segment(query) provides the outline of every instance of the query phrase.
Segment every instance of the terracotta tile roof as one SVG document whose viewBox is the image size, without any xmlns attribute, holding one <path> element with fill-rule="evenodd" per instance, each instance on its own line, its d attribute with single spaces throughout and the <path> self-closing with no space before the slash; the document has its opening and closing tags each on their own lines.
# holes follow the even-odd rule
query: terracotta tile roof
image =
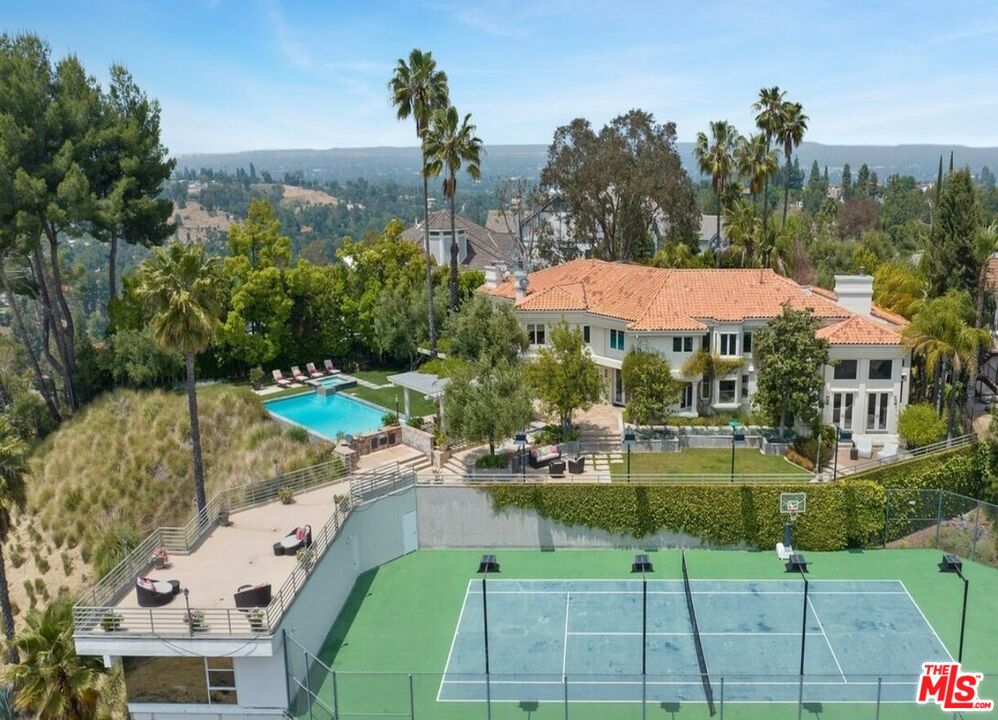
<svg viewBox="0 0 998 720">
<path fill-rule="evenodd" d="M 585 310 L 590 313 L 627 321 L 629 329 L 637 331 L 703 330 L 707 328 L 703 321 L 740 322 L 750 318 L 767 319 L 779 316 L 784 302 L 795 308 L 811 308 L 817 318 L 827 321 L 839 321 L 821 330 L 835 342 L 885 344 L 900 344 L 900 336 L 885 325 L 855 315 L 829 298 L 827 292 L 815 293 L 770 270 L 762 269 L 713 269 L 701 270 L 667 269 L 595 260 L 577 260 L 531 273 L 525 297 L 515 303 L 519 310 Z M 481 286 L 479 293 L 515 300 L 515 289 L 512 277 L 495 287 Z"/>
<path fill-rule="evenodd" d="M 837 302 L 838 296 L 834 291 L 824 288 L 817 286 L 811 286 L 810 288 L 812 292 Z"/>
<path fill-rule="evenodd" d="M 899 333 L 881 324 L 857 315 L 853 315 L 849 318 L 821 328 L 816 333 L 818 337 L 826 339 L 833 345 L 898 345 L 902 342 Z"/>
<path fill-rule="evenodd" d="M 900 315 L 887 310 L 875 305 L 873 305 L 871 309 L 871 315 L 878 318 L 886 321 L 896 326 L 902 327 L 908 325 L 909 323 L 908 319 Z"/>
</svg>

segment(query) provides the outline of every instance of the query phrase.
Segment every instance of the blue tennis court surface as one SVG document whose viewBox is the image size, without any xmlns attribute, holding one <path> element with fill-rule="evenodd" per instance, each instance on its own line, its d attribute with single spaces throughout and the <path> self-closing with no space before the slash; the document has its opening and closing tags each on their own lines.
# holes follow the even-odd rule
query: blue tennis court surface
<svg viewBox="0 0 998 720">
<path fill-rule="evenodd" d="M 706 691 L 701 677 L 682 580 L 648 580 L 647 675 L 642 679 L 642 589 L 640 580 L 524 580 L 489 578 L 488 598 L 490 681 L 485 683 L 482 590 L 481 580 L 470 580 L 437 698 L 442 701 L 485 701 L 487 691 L 493 701 L 565 701 L 592 702 L 641 702 L 643 691 L 649 702 L 705 701 Z M 952 659 L 901 581 L 810 581 L 803 695 L 804 702 L 867 702 L 876 700 L 878 689 L 884 702 L 912 702 L 922 663 Z M 691 587 L 712 693 L 717 701 L 723 677 L 725 702 L 798 702 L 804 583 L 797 579 L 765 581 L 692 580 Z"/>
</svg>

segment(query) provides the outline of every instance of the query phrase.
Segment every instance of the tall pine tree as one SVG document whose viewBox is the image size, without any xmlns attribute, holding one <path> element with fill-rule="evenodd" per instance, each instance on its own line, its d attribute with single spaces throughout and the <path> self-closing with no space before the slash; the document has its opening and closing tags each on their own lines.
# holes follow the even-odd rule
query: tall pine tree
<svg viewBox="0 0 998 720">
<path fill-rule="evenodd" d="M 847 162 L 843 168 L 841 182 L 841 186 L 843 199 L 848 199 L 853 195 L 852 185 L 851 170 L 850 166 Z"/>
<path fill-rule="evenodd" d="M 981 218 L 977 195 L 968 169 L 952 173 L 948 178 L 942 190 L 932 224 L 926 256 L 927 273 L 933 295 L 941 295 L 951 289 L 964 290 L 972 294 L 976 293 L 981 264 L 974 253 L 974 242 L 981 223 Z"/>
</svg>

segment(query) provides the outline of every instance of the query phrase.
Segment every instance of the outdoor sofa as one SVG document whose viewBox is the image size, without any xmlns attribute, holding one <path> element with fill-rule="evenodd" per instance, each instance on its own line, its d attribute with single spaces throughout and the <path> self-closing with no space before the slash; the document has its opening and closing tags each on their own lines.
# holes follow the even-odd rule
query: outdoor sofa
<svg viewBox="0 0 998 720">
<path fill-rule="evenodd" d="M 137 600 L 139 607 L 158 607 L 168 604 L 180 591 L 180 584 L 178 580 L 160 581 L 147 577 L 137 577 L 135 583 Z"/>
<path fill-rule="evenodd" d="M 312 542 L 312 533 L 310 525 L 296 528 L 285 536 L 279 541 L 273 545 L 273 552 L 275 556 L 279 556 L 286 555 L 295 556 L 300 549 L 311 546 Z"/>
<path fill-rule="evenodd" d="M 535 468 L 539 468 L 547 466 L 553 460 L 559 460 L 561 457 L 561 451 L 557 444 L 538 447 L 530 450 L 528 460 L 530 467 Z"/>
</svg>

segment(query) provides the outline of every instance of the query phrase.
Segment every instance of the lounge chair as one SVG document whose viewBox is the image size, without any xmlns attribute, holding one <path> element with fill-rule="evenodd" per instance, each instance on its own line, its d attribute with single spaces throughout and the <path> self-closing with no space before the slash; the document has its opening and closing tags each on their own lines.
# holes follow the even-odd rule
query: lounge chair
<svg viewBox="0 0 998 720">
<path fill-rule="evenodd" d="M 327 374 L 331 375 L 340 374 L 342 371 L 336 368 L 333 363 L 330 359 L 325 359 L 324 364 Z"/>
<path fill-rule="evenodd" d="M 298 550 L 312 545 L 312 535 L 310 525 L 296 528 L 285 536 L 278 542 L 273 544 L 273 552 L 275 556 L 279 556 L 286 555 L 295 556 Z"/>
<path fill-rule="evenodd" d="M 280 369 L 274 369 L 272 372 L 274 380 L 277 385 L 282 388 L 290 388 L 292 385 L 292 381 L 284 377 Z"/>
<path fill-rule="evenodd" d="M 857 436 L 854 440 L 854 445 L 856 450 L 857 458 L 862 458 L 867 459 L 872 458 L 872 439 L 868 436 Z"/>
<path fill-rule="evenodd" d="M 325 376 L 325 373 L 321 372 L 317 370 L 314 363 L 310 362 L 306 364 L 306 369 L 308 373 L 311 378 L 320 378 Z"/>
<path fill-rule="evenodd" d="M 576 456 L 576 457 L 567 459 L 569 474 L 582 474 L 585 470 L 585 456 Z"/>
<path fill-rule="evenodd" d="M 270 583 L 254 585 L 247 585 L 241 586 L 234 595 L 236 609 L 249 608 L 267 607 L 271 601 L 272 597 L 272 591 Z"/>
<path fill-rule="evenodd" d="M 298 366 L 292 366 L 291 370 L 294 378 L 298 383 L 306 384 L 309 378 L 303 373 L 301 371 Z"/>
<path fill-rule="evenodd" d="M 168 604 L 180 592 L 180 584 L 178 580 L 160 581 L 147 577 L 138 577 L 135 582 L 138 605 L 142 607 L 158 607 Z"/>
<path fill-rule="evenodd" d="M 548 467 L 550 477 L 564 477 L 566 465 L 565 461 L 558 459 L 549 460 Z"/>
<path fill-rule="evenodd" d="M 878 454 L 878 459 L 882 461 L 893 460 L 897 458 L 898 454 L 898 444 L 896 440 L 887 440 Z"/>
</svg>

